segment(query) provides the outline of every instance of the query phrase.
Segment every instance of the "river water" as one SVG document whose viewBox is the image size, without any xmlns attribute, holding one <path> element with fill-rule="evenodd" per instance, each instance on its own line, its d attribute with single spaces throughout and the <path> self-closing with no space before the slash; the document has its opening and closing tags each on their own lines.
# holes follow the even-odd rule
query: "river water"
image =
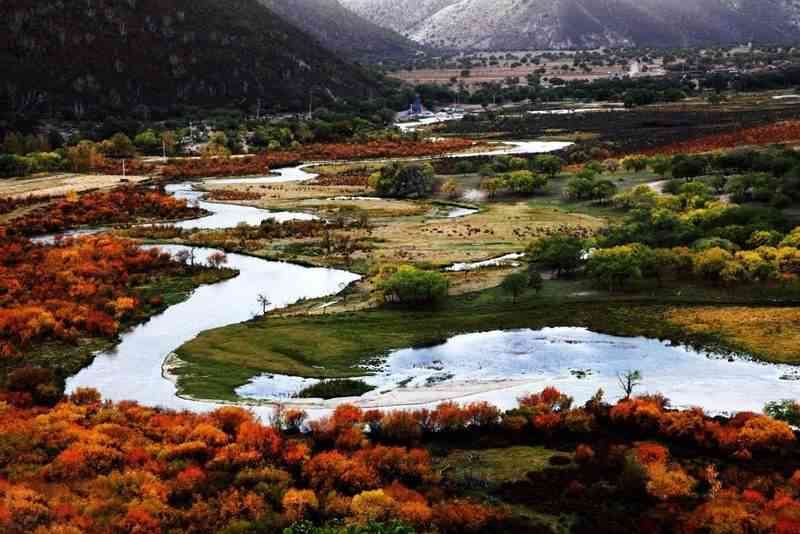
<svg viewBox="0 0 800 534">
<path fill-rule="evenodd" d="M 799 369 L 793 366 L 764 364 L 741 358 L 709 354 L 647 338 L 624 338 L 596 333 L 583 328 L 548 328 L 540 330 L 497 331 L 457 336 L 438 346 L 392 351 L 382 365 L 363 369 L 374 374 L 362 379 L 378 389 L 350 401 L 365 408 L 390 406 L 428 406 L 444 400 L 456 399 L 461 401 L 486 400 L 504 409 L 515 408 L 519 396 L 553 386 L 584 404 L 602 387 L 608 400 L 618 400 L 622 395 L 617 376 L 629 370 L 640 370 L 644 378 L 638 393 L 662 393 L 677 407 L 699 406 L 711 413 L 726 413 L 732 411 L 762 411 L 765 402 L 787 398 L 796 398 L 800 394 Z M 240 395 L 256 399 L 282 399 L 318 381 L 281 376 L 258 376 L 237 391 Z"/>
<path fill-rule="evenodd" d="M 147 405 L 156 405 L 179 409 L 204 408 L 204 404 L 181 400 L 176 397 L 174 384 L 162 377 L 162 362 L 171 352 L 204 331 L 249 320 L 261 310 L 257 299 L 259 294 L 267 295 L 272 309 L 284 307 L 305 298 L 311 299 L 336 294 L 360 277 L 346 271 L 318 268 L 311 268 L 235 254 L 228 254 L 228 267 L 240 270 L 239 276 L 227 281 L 198 288 L 189 299 L 172 307 L 122 335 L 120 344 L 110 351 L 98 354 L 92 364 L 67 381 L 67 392 L 79 387 L 92 387 L 98 389 L 105 398 L 115 400 L 134 400 Z M 197 260 L 201 262 L 217 250 L 197 247 Z M 174 246 L 158 246 L 163 250 L 173 254 L 188 247 Z"/>
<path fill-rule="evenodd" d="M 279 212 L 266 210 L 253 207 L 233 204 L 208 202 L 202 199 L 204 193 L 195 189 L 191 182 L 176 184 L 171 184 L 166 187 L 167 192 L 178 198 L 185 199 L 190 203 L 211 213 L 211 215 L 198 219 L 183 221 L 173 225 L 181 228 L 216 229 L 222 229 L 233 228 L 242 223 L 255 226 L 260 225 L 264 220 L 273 219 L 280 223 L 293 220 L 312 220 L 318 218 L 314 215 L 300 212 Z"/>
<path fill-rule="evenodd" d="M 602 386 L 612 399 L 617 394 L 616 373 L 632 368 L 644 371 L 643 390 L 665 394 L 677 405 L 698 405 L 712 412 L 760 410 L 766 401 L 799 396 L 800 382 L 785 379 L 798 376 L 795 368 L 714 357 L 644 338 L 629 339 L 601 335 L 581 329 L 556 328 L 537 331 L 492 332 L 457 336 L 441 346 L 422 349 L 406 349 L 392 352 L 381 366 L 365 370 L 373 374 L 365 379 L 378 389 L 358 399 L 347 400 L 368 407 L 432 406 L 443 400 L 488 400 L 504 408 L 513 406 L 519 396 L 553 384 L 582 402 Z M 134 400 L 147 405 L 202 411 L 215 408 L 215 403 L 177 398 L 174 383 L 162 374 L 162 363 L 174 350 L 204 331 L 246 321 L 259 311 L 258 294 L 266 295 L 274 308 L 286 306 L 299 300 L 334 295 L 359 278 L 356 274 L 330 269 L 316 269 L 228 253 L 228 265 L 240 271 L 238 278 L 197 289 L 190 298 L 122 335 L 120 345 L 97 356 L 92 364 L 67 381 L 68 392 L 78 387 L 94 387 L 110 400 Z M 177 224 L 186 228 L 230 228 L 243 221 L 255 225 L 268 218 L 283 220 L 311 218 L 309 214 L 290 212 L 277 213 L 250 207 L 208 202 L 189 183 L 170 186 L 168 192 L 194 202 L 213 214 L 204 218 Z M 292 377 L 272 375 L 257 377 L 237 392 L 243 396 L 258 400 L 283 399 L 315 381 Z M 305 165 L 278 171 L 278 175 L 213 181 L 217 183 L 273 183 L 314 178 Z M 560 149 L 569 143 L 516 142 L 504 147 L 471 156 L 544 152 Z M 312 416 L 326 413 L 341 401 L 297 400 L 290 401 L 307 409 Z M 195 249 L 200 261 L 217 250 Z M 271 406 L 253 406 L 258 415 L 268 415 Z M 184 247 L 162 246 L 165 251 L 175 253 Z"/>
</svg>

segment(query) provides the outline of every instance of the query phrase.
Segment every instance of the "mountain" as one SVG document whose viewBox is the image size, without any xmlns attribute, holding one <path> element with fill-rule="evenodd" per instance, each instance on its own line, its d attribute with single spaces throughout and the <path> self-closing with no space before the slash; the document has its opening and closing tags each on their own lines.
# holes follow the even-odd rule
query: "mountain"
<svg viewBox="0 0 800 534">
<path fill-rule="evenodd" d="M 173 111 L 181 106 L 230 107 L 253 105 L 261 98 L 264 109 L 303 109 L 311 88 L 319 99 L 361 99 L 379 86 L 370 73 L 336 56 L 311 37 L 254 0 L 105 0 L 57 1 L 4 0 L 0 5 L 0 110 L 24 114 L 35 110 L 67 112 L 68 116 L 82 116 L 88 112 Z"/>
<path fill-rule="evenodd" d="M 404 61 L 414 56 L 420 49 L 420 45 L 392 30 L 379 26 L 342 5 L 338 0 L 260 0 L 265 6 L 295 25 L 314 36 L 325 46 L 343 56 L 367 63 L 375 63 L 387 61 Z"/>
<path fill-rule="evenodd" d="M 346 6 L 376 23 L 395 30 L 420 43 L 464 49 L 507 50 L 512 49 L 587 48 L 599 46 L 652 46 L 669 47 L 754 41 L 759 42 L 793 42 L 800 38 L 800 3 L 795 0 L 341 0 Z"/>
</svg>

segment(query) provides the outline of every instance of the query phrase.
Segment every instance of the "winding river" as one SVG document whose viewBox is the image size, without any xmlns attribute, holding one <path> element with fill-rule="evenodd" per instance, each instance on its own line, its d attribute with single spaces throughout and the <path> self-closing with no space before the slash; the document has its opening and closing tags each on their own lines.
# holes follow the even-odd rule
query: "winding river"
<svg viewBox="0 0 800 534">
<path fill-rule="evenodd" d="M 240 270 L 240 276 L 224 282 L 200 287 L 185 301 L 171 307 L 161 314 L 123 334 L 120 343 L 112 350 L 98 354 L 92 364 L 67 381 L 67 391 L 80 387 L 92 387 L 98 389 L 105 398 L 116 400 L 135 400 L 147 405 L 168 407 L 178 409 L 209 409 L 214 404 L 184 400 L 175 396 L 175 384 L 162 376 L 162 363 L 170 353 L 203 331 L 249 320 L 259 312 L 258 295 L 265 294 L 272 304 L 271 309 L 283 307 L 305 298 L 317 298 L 337 293 L 360 276 L 348 272 L 330 269 L 303 267 L 286 263 L 265 261 L 257 258 L 235 254 L 228 254 L 228 266 Z M 197 260 L 202 261 L 217 250 L 205 248 L 196 248 Z M 186 247 L 169 245 L 157 247 L 173 254 Z"/>
<path fill-rule="evenodd" d="M 365 379 L 377 389 L 359 398 L 346 400 L 367 407 L 431 406 L 443 400 L 488 400 L 502 407 L 511 407 L 521 394 L 553 384 L 582 401 L 602 387 L 611 393 L 616 391 L 616 372 L 634 367 L 645 371 L 645 390 L 663 392 L 679 405 L 699 405 L 713 412 L 728 410 L 760 410 L 765 401 L 798 396 L 800 385 L 794 368 L 712 357 L 645 338 L 628 339 L 602 335 L 580 329 L 549 329 L 540 331 L 496 332 L 459 336 L 438 347 L 400 350 L 390 353 L 381 366 L 364 370 L 373 374 Z M 276 309 L 300 300 L 334 295 L 360 277 L 355 274 L 333 269 L 311 268 L 228 253 L 228 265 L 240 271 L 238 278 L 197 289 L 187 300 L 123 334 L 115 349 L 98 354 L 92 364 L 67 381 L 68 392 L 80 387 L 94 387 L 110 400 L 135 400 L 146 405 L 203 411 L 218 407 L 217 403 L 179 398 L 168 370 L 162 364 L 174 350 L 204 331 L 246 321 L 258 313 L 257 295 L 264 293 Z M 266 219 L 288 220 L 313 218 L 308 213 L 276 212 L 232 204 L 206 202 L 190 182 L 168 186 L 169 193 L 192 201 L 211 213 L 208 217 L 176 224 L 185 228 L 231 228 L 242 222 L 255 225 Z M 271 413 L 270 401 L 282 400 L 315 381 L 295 377 L 268 375 L 256 377 L 237 392 L 243 397 L 253 399 L 252 409 L 262 417 Z M 304 170 L 317 163 L 283 169 L 270 176 L 217 180 L 213 183 L 259 184 L 307 180 L 317 176 Z M 565 147 L 565 143 L 517 142 L 472 156 L 546 152 Z M 329 401 L 293 399 L 289 402 L 307 409 L 312 416 L 323 415 L 344 400 Z M 217 250 L 202 248 L 195 250 L 200 261 Z M 185 247 L 161 246 L 172 254 Z"/>
<path fill-rule="evenodd" d="M 166 191 L 176 197 L 187 200 L 189 203 L 207 211 L 211 215 L 198 219 L 183 221 L 173 224 L 175 226 L 188 229 L 192 228 L 205 229 L 222 229 L 233 228 L 242 223 L 255 226 L 268 219 L 273 219 L 279 222 L 284 222 L 292 220 L 308 220 L 317 219 L 315 215 L 299 212 L 291 212 L 271 211 L 243 205 L 210 202 L 203 200 L 204 193 L 195 189 L 193 184 L 189 182 L 167 185 Z"/>
<path fill-rule="evenodd" d="M 633 369 L 640 370 L 644 376 L 639 392 L 662 393 L 677 407 L 700 406 L 710 413 L 725 413 L 731 410 L 761 411 L 766 402 L 786 398 L 796 398 L 800 392 L 800 369 L 787 365 L 770 365 L 739 358 L 704 353 L 648 338 L 624 338 L 596 333 L 583 328 L 562 327 L 531 330 L 494 331 L 456 336 L 438 346 L 392 351 L 381 364 L 363 369 L 372 373 L 363 380 L 377 389 L 353 401 L 362 407 L 425 406 L 444 400 L 487 400 L 504 409 L 515 407 L 518 397 L 553 385 L 581 404 L 589 400 L 600 387 L 606 392 L 606 399 L 615 400 L 621 397 L 617 375 Z M 237 390 L 241 396 L 256 399 L 287 398 L 318 380 L 264 374 Z M 309 402 L 310 407 L 330 406 L 334 403 Z"/>
</svg>

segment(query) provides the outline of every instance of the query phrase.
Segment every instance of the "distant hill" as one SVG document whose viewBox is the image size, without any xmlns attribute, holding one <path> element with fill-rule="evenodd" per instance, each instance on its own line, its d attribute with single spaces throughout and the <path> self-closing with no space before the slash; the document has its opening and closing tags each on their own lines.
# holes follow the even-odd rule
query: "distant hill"
<svg viewBox="0 0 800 534">
<path fill-rule="evenodd" d="M 3 112 L 24 113 L 40 110 L 61 111 L 78 116 L 94 111 L 168 111 L 184 105 L 230 107 L 254 105 L 260 98 L 265 109 L 304 109 L 312 87 L 319 98 L 362 99 L 380 85 L 367 71 L 336 56 L 314 38 L 285 21 L 256 0 L 107 0 L 55 1 L 4 0 L 0 5 L 0 102 Z"/>
<path fill-rule="evenodd" d="M 601 46 L 650 46 L 673 47 L 753 41 L 762 42 L 794 42 L 800 39 L 800 3 L 795 0 L 341 0 L 345 5 L 376 23 L 395 30 L 420 43 L 447 47 L 489 50 L 567 48 L 583 48 Z"/>
<path fill-rule="evenodd" d="M 339 0 L 260 0 L 263 4 L 295 25 L 313 35 L 325 46 L 341 55 L 360 62 L 373 63 L 388 61 L 404 61 L 414 56 L 421 49 L 420 45 L 392 30 L 378 25 L 342 5 Z"/>
</svg>

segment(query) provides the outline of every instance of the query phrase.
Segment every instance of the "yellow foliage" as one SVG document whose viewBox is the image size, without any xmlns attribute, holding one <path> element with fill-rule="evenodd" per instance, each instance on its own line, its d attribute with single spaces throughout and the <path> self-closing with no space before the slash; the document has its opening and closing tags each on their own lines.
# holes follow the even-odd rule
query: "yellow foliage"
<svg viewBox="0 0 800 534">
<path fill-rule="evenodd" d="M 383 490 L 379 490 L 365 491 L 355 496 L 352 501 L 351 506 L 352 511 L 359 521 L 365 522 L 380 521 L 391 517 L 397 506 L 396 501 L 391 497 L 385 494 Z"/>
<path fill-rule="evenodd" d="M 648 493 L 661 500 L 667 500 L 675 498 L 687 497 L 691 495 L 698 482 L 686 473 L 679 465 L 669 466 L 662 463 L 648 464 L 646 468 L 648 475 L 647 489 Z"/>
<path fill-rule="evenodd" d="M 786 363 L 800 363 L 797 347 L 800 346 L 800 309 L 796 308 L 730 307 L 694 307 L 692 308 L 673 308 L 667 312 L 666 317 L 669 322 L 681 326 L 694 333 L 721 335 L 740 347 L 771 361 Z"/>
<path fill-rule="evenodd" d="M 289 489 L 286 493 L 282 501 L 286 516 L 288 520 L 294 522 L 302 520 L 307 514 L 315 512 L 319 509 L 319 502 L 314 492 L 310 490 L 305 490 Z"/>
</svg>

